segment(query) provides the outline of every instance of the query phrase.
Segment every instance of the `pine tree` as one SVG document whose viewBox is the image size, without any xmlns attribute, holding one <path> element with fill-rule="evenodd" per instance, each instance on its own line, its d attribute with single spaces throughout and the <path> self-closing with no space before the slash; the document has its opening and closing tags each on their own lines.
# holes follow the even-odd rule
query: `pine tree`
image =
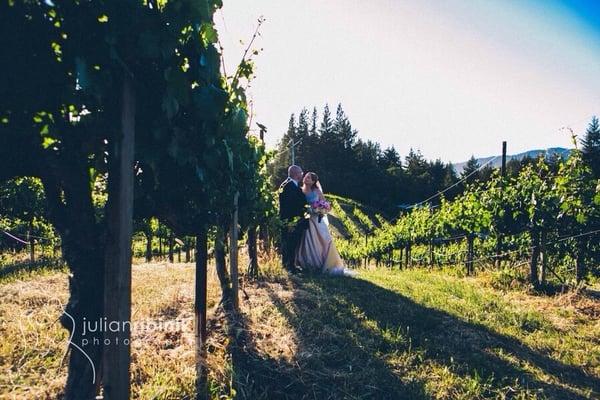
<svg viewBox="0 0 600 400">
<path fill-rule="evenodd" d="M 469 184 L 474 182 L 479 179 L 479 173 L 475 172 L 480 168 L 480 165 L 473 155 L 472 155 L 465 165 L 461 174 L 461 178 L 464 179 L 466 178 L 466 183 Z"/>
<path fill-rule="evenodd" d="M 444 179 L 443 188 L 447 188 L 453 185 L 458 181 L 458 177 L 455 170 L 453 165 L 449 162 L 446 166 L 446 173 Z M 452 199 L 459 194 L 459 189 L 457 185 L 448 190 L 444 194 L 445 199 Z"/>
<path fill-rule="evenodd" d="M 286 133 L 283 137 L 280 143 L 279 147 L 279 151 L 282 155 L 282 159 L 283 163 L 289 165 L 292 163 L 290 150 L 293 143 L 297 142 L 297 134 L 298 130 L 297 125 L 295 121 L 295 114 L 291 114 L 288 125 L 288 129 Z"/>
<path fill-rule="evenodd" d="M 296 141 L 304 140 L 309 134 L 309 130 L 308 111 L 305 107 L 299 114 L 298 123 L 296 131 Z"/>
<path fill-rule="evenodd" d="M 311 154 L 310 153 L 310 146 L 308 142 L 310 133 L 309 130 L 308 110 L 305 108 L 303 108 L 299 115 L 297 128 L 296 131 L 295 141 L 296 145 L 295 150 L 295 154 L 296 158 L 295 163 L 305 168 L 309 168 Z"/>
<path fill-rule="evenodd" d="M 434 190 L 437 192 L 444 189 L 445 179 L 447 174 L 446 165 L 439 158 L 434 161 L 429 163 L 429 173 L 431 176 L 432 180 L 431 182 Z"/>
<path fill-rule="evenodd" d="M 336 143 L 338 142 L 346 149 L 351 148 L 355 141 L 356 131 L 353 130 L 351 125 L 347 117 L 344 112 L 341 104 L 338 104 L 336 112 L 336 116 L 335 120 L 333 124 L 333 131 L 334 129 Z"/>
<path fill-rule="evenodd" d="M 494 167 L 489 164 L 479 170 L 478 175 L 480 181 L 485 182 L 489 180 L 492 176 L 494 171 Z"/>
<path fill-rule="evenodd" d="M 276 187 L 287 177 L 287 169 L 291 163 L 291 158 L 290 145 L 296 140 L 297 134 L 297 127 L 295 118 L 295 114 L 291 114 L 288 125 L 288 128 L 286 132 L 283 136 L 277 147 L 277 155 L 273 163 L 269 165 L 269 173 L 272 178 L 272 185 Z"/>
<path fill-rule="evenodd" d="M 311 122 L 310 135 L 313 136 L 317 136 L 318 133 L 317 128 L 317 121 L 318 117 L 317 108 L 315 107 L 313 107 L 313 109 L 311 117 Z"/>
<path fill-rule="evenodd" d="M 293 140 L 297 139 L 296 138 L 297 127 L 295 121 L 295 114 L 292 113 L 290 117 L 288 125 L 288 129 L 285 135 L 284 134 L 284 139 Z"/>
<path fill-rule="evenodd" d="M 407 194 L 405 200 L 411 203 L 422 200 L 427 197 L 431 196 L 434 192 L 431 183 L 430 166 L 423 156 L 420 151 L 416 151 L 411 148 L 405 159 L 405 163 L 407 182 L 405 190 Z"/>
<path fill-rule="evenodd" d="M 427 172 L 429 167 L 427 162 L 419 150 L 416 151 L 411 148 L 408 154 L 405 159 L 406 171 L 408 175 L 414 177 L 418 177 L 423 175 Z"/>
<path fill-rule="evenodd" d="M 324 108 L 323 115 L 320 126 L 319 131 L 320 138 L 324 141 L 331 141 L 333 134 L 333 122 L 328 104 L 326 104 Z"/>
<path fill-rule="evenodd" d="M 380 160 L 380 164 L 383 169 L 388 170 L 392 168 L 397 168 L 402 166 L 402 164 L 400 156 L 396 149 L 392 146 L 385 149 Z"/>
<path fill-rule="evenodd" d="M 582 151 L 583 159 L 586 165 L 589 166 L 592 171 L 595 178 L 600 178 L 600 124 L 598 118 L 594 116 L 587 128 L 584 139 L 582 141 Z"/>
<path fill-rule="evenodd" d="M 512 158 L 507 161 L 506 166 L 506 172 L 508 176 L 517 176 L 520 172 L 522 168 L 521 162 L 517 159 L 516 158 Z"/>
</svg>

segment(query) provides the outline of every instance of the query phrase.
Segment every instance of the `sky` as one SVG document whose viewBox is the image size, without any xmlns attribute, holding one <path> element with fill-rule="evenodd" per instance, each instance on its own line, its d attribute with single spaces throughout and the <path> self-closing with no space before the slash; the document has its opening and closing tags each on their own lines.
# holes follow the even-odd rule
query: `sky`
<svg viewBox="0 0 600 400">
<path fill-rule="evenodd" d="M 600 115 L 600 1 L 557 0 L 224 0 L 224 6 L 215 16 L 227 71 L 234 71 L 262 15 L 265 19 L 253 48 L 263 49 L 255 58 L 256 76 L 248 89 L 254 115 L 253 120 L 268 127 L 266 138 L 268 147 L 274 147 L 287 129 L 290 113 L 298 114 L 303 107 L 322 109 L 327 102 L 334 113 L 339 102 L 361 137 L 380 143 L 383 148 L 394 145 L 403 157 L 412 149 L 421 151 L 426 158 L 454 162 L 464 161 L 472 155 L 479 157 L 500 154 L 502 140 L 508 141 L 508 154 L 549 147 L 572 147 L 565 126 L 582 135 L 592 115 Z"/>
</svg>

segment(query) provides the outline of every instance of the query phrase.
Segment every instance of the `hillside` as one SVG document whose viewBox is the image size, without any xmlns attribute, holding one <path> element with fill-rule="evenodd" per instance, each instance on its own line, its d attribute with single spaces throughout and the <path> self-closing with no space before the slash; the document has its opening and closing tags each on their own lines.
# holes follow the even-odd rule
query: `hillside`
<svg viewBox="0 0 600 400">
<path fill-rule="evenodd" d="M 507 155 L 507 161 L 512 160 L 521 160 L 527 157 L 535 159 L 544 154 L 547 157 L 553 157 L 554 155 L 558 155 L 564 158 L 570 155 L 571 149 L 556 147 L 557 148 L 540 149 L 532 150 L 512 155 Z M 493 156 L 488 157 L 476 158 L 479 165 L 482 165 L 495 157 L 497 157 L 490 165 L 496 168 L 500 168 L 502 163 L 501 155 Z M 464 168 L 468 161 L 463 161 L 465 162 L 453 163 L 456 173 L 460 174 Z"/>
<path fill-rule="evenodd" d="M 452 271 L 402 270 L 361 270 L 359 279 L 312 276 L 286 277 L 274 269 L 261 281 L 243 283 L 242 314 L 237 321 L 228 320 L 215 308 L 220 294 L 214 273 L 209 275 L 209 336 L 207 361 L 212 398 L 280 399 L 583 399 L 600 397 L 600 349 L 596 338 L 600 337 L 600 300 L 582 292 L 541 298 L 518 288 L 498 287 L 493 274 L 483 273 L 476 278 L 464 278 Z M 195 372 L 192 324 L 194 267 L 190 264 L 142 264 L 133 267 L 133 399 L 192 399 Z M 4 339 L 0 351 L 0 395 L 1 399 L 55 399 L 63 386 L 67 371 L 63 361 L 67 333 L 55 322 L 67 297 L 67 276 L 65 271 L 48 270 L 0 280 L 0 333 Z M 162 330 L 143 329 L 159 322 L 174 324 L 178 329 Z"/>
</svg>

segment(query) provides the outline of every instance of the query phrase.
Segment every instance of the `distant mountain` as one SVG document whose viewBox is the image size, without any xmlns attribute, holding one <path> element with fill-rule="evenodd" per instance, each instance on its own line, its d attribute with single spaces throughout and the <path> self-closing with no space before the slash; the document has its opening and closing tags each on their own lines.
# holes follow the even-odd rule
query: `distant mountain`
<svg viewBox="0 0 600 400">
<path fill-rule="evenodd" d="M 551 157 L 557 154 L 563 157 L 568 157 L 572 149 L 563 148 L 559 147 L 553 148 L 532 150 L 512 155 L 507 155 L 507 162 L 512 159 L 520 160 L 526 157 L 534 158 L 534 159 L 543 154 L 547 157 Z M 457 174 L 460 174 L 463 170 L 467 162 L 453 163 L 453 165 Z M 495 160 L 490 163 L 493 167 L 501 167 L 502 161 L 501 154 Z M 494 158 L 494 156 L 489 157 L 477 158 L 478 165 L 482 165 L 487 162 Z"/>
</svg>

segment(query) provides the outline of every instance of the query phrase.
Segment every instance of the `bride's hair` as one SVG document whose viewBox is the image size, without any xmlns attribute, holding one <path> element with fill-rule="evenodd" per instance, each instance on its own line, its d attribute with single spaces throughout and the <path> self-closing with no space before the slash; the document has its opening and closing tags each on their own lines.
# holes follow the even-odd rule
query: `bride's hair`
<svg viewBox="0 0 600 400">
<path fill-rule="evenodd" d="M 313 182 L 311 189 L 311 190 L 318 189 L 322 191 L 322 189 L 321 185 L 319 181 L 319 178 L 317 174 L 313 172 L 309 172 L 307 173 L 311 178 L 311 179 Z"/>
</svg>

